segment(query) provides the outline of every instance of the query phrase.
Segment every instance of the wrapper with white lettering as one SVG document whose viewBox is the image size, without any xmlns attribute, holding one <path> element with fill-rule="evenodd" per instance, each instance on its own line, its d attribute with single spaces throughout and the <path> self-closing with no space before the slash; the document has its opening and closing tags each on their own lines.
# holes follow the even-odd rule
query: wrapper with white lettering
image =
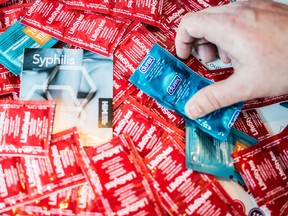
<svg viewBox="0 0 288 216">
<path fill-rule="evenodd" d="M 104 0 L 90 1 L 92 0 L 66 0 L 67 8 L 75 10 L 91 10 L 99 13 L 108 14 L 110 13 L 110 10 L 112 1 Z"/>
<path fill-rule="evenodd" d="M 25 187 L 23 177 L 23 171 L 21 167 L 21 163 L 20 158 L 16 157 L 8 158 L 1 157 L 0 160 L 0 212 L 2 216 L 2 213 L 10 210 L 14 207 L 18 205 L 26 203 L 26 202 L 29 198 L 29 196 Z"/>
<path fill-rule="evenodd" d="M 114 18 L 107 15 L 93 13 L 90 11 L 83 11 L 69 10 L 66 6 L 65 2 L 60 0 L 44 1 L 36 1 L 21 21 L 23 23 L 27 25 L 38 29 L 49 34 L 62 41 L 106 56 L 111 56 L 129 24 L 131 21 L 120 17 Z"/>
<path fill-rule="evenodd" d="M 122 136 L 113 138 L 110 142 L 94 147 L 85 150 L 86 154 L 83 149 L 78 152 L 82 155 L 83 166 L 96 197 L 95 201 L 105 215 L 162 215 L 161 210 L 152 192 L 149 181 L 145 177 L 145 169 L 141 168 L 132 153 L 128 143 L 129 141 L 127 137 Z"/>
<path fill-rule="evenodd" d="M 44 157 L 48 155 L 49 146 L 51 138 L 52 128 L 54 119 L 55 103 L 52 101 L 36 101 L 14 100 L 4 101 L 0 100 L 0 155 L 21 156 L 28 155 L 36 157 Z"/>
<path fill-rule="evenodd" d="M 132 20 L 136 20 L 144 23 L 147 24 L 155 26 L 160 26 L 163 8 L 163 0 L 129 0 L 127 1 L 111 1 L 111 8 L 110 10 L 113 16 L 119 16 L 127 18 Z"/>
<path fill-rule="evenodd" d="M 232 200 L 229 196 L 219 184 L 214 177 L 187 169 L 185 165 L 185 157 L 184 146 L 179 145 L 175 140 L 168 137 L 167 140 L 161 141 L 161 143 L 154 148 L 149 154 L 147 154 L 143 160 L 145 165 L 153 179 L 154 186 L 166 211 L 171 215 L 217 215 L 215 214 L 224 215 L 230 214 L 233 215 L 240 215 L 232 203 Z"/>
<path fill-rule="evenodd" d="M 139 22 L 134 21 L 128 28 L 126 32 L 119 43 L 115 51 L 114 56 L 114 70 L 116 71 L 124 77 L 128 79 L 134 72 L 135 70 L 157 40 L 155 36 L 148 31 L 144 25 Z"/>
<path fill-rule="evenodd" d="M 246 101 L 244 104 L 243 109 L 247 109 L 256 108 L 262 107 L 277 103 L 287 101 L 288 99 L 288 94 L 284 94 L 286 95 L 274 96 L 270 97 L 262 98 Z"/>
<path fill-rule="evenodd" d="M 35 199 L 38 198 L 38 199 L 56 192 L 70 188 L 77 187 L 86 183 L 86 179 L 78 163 L 74 149 L 74 145 L 78 145 L 79 140 L 79 136 L 76 129 L 74 128 L 53 135 L 50 146 L 49 157 L 41 158 L 30 157 L 26 157 L 22 158 L 22 161 L 25 179 L 25 186 L 30 196 Z"/>
<path fill-rule="evenodd" d="M 0 65 L 0 95 L 12 93 L 17 91 L 18 93 L 20 90 L 20 77 L 18 76 L 16 76 L 7 69 L 4 66 Z"/>
<path fill-rule="evenodd" d="M 288 138 L 288 126 L 281 133 L 260 141 L 258 144 L 235 153 L 232 156 L 234 162 L 245 182 L 252 195 L 259 206 L 262 206 L 288 193 L 288 144 L 287 146 Z"/>
<path fill-rule="evenodd" d="M 184 131 L 180 130 L 161 118 L 147 108 L 133 100 L 129 99 L 131 100 L 126 100 L 124 104 L 119 107 L 114 114 L 113 123 L 113 135 L 118 136 L 122 134 L 128 134 L 133 141 L 139 154 L 143 157 L 153 149 L 158 142 L 169 134 L 173 134 L 184 140 Z"/>
<path fill-rule="evenodd" d="M 260 115 L 256 109 L 250 109 L 246 110 L 243 110 L 240 112 L 238 117 L 234 124 L 234 127 L 239 130 L 258 140 L 262 140 L 267 138 L 272 135 L 268 132 L 268 131 L 263 120 Z"/>
<path fill-rule="evenodd" d="M 27 3 L 25 4 L 18 4 L 6 7 L 2 7 L 2 9 L 0 5 L 0 28 L 2 28 L 6 29 L 10 27 L 15 23 L 22 17 L 25 15 L 32 3 Z"/>
</svg>

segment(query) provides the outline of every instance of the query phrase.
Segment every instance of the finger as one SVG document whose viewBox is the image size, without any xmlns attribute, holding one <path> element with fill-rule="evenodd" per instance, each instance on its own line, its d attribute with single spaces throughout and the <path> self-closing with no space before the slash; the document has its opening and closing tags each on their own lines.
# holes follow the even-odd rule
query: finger
<svg viewBox="0 0 288 216">
<path fill-rule="evenodd" d="M 228 56 L 227 51 L 226 53 L 223 49 L 219 48 L 218 49 L 218 54 L 221 60 L 225 63 L 226 63 L 226 64 L 231 62 L 231 58 Z"/>
<path fill-rule="evenodd" d="M 200 90 L 186 103 L 185 108 L 185 113 L 189 118 L 194 119 L 202 117 L 216 110 L 236 103 L 242 101 L 245 99 L 250 97 L 248 88 L 244 89 L 244 86 L 240 80 L 238 76 L 234 74 L 225 80 L 212 84 Z"/>
<path fill-rule="evenodd" d="M 207 43 L 203 44 L 197 44 L 195 45 L 195 49 L 197 53 L 201 59 L 202 60 L 206 63 L 210 62 L 215 60 L 217 56 L 217 49 L 215 45 L 210 43 Z"/>
</svg>

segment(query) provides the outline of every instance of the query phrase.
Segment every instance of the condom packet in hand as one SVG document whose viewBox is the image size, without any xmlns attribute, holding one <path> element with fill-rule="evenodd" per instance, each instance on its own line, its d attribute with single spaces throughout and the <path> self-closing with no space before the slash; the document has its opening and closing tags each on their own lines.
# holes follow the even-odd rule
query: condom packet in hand
<svg viewBox="0 0 288 216">
<path fill-rule="evenodd" d="M 13 74 L 18 75 L 21 73 L 23 60 L 24 48 L 41 48 L 39 47 L 47 48 L 51 47 L 56 44 L 58 40 L 53 38 L 49 35 L 33 28 L 25 26 L 18 21 L 14 25 L 7 29 L 4 33 L 0 35 L 0 63 L 4 65 L 7 69 L 13 73 Z"/>
<path fill-rule="evenodd" d="M 169 109 L 177 111 L 181 115 L 188 121 L 192 121 L 202 130 L 216 138 L 222 140 L 226 139 L 234 122 L 236 119 L 244 103 L 238 103 L 231 106 L 219 109 L 201 118 L 193 120 L 189 119 L 186 114 L 184 108 L 188 100 L 200 89 L 213 83 L 212 81 L 200 76 L 190 69 L 182 62 L 157 44 L 155 44 L 143 60 L 129 80 L 148 95 L 157 100 L 160 104 Z"/>
<path fill-rule="evenodd" d="M 234 128 L 232 128 L 226 140 L 222 141 L 213 137 L 202 131 L 194 124 L 190 122 L 186 122 L 186 167 L 195 171 L 197 171 L 228 179 L 232 179 L 243 184 L 245 184 L 241 176 L 237 171 L 234 166 L 233 161 L 230 155 L 234 152 L 241 150 L 257 143 L 257 140 L 252 138 L 245 134 L 239 131 Z"/>
</svg>

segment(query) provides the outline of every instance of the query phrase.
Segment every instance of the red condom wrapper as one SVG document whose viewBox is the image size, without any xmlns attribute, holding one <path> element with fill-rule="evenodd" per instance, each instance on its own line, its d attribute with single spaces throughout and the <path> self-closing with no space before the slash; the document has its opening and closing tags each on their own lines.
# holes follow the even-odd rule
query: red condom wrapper
<svg viewBox="0 0 288 216">
<path fill-rule="evenodd" d="M 106 56 L 110 56 L 114 51 L 130 22 L 131 21 L 121 18 L 113 18 L 106 15 L 93 13 L 91 12 L 69 10 L 64 2 L 60 0 L 51 0 L 39 1 L 37 0 L 26 14 L 21 21 L 24 24 L 42 31 L 62 41 Z"/>
<path fill-rule="evenodd" d="M 286 127 L 281 133 L 268 138 L 261 141 L 258 144 L 235 153 L 232 156 L 234 162 L 245 182 L 252 195 L 259 206 L 264 205 L 288 193 L 288 127 Z"/>
<path fill-rule="evenodd" d="M 79 149 L 79 154 L 81 154 L 84 169 L 95 193 L 96 197 L 95 201 L 98 205 L 100 210 L 106 215 L 162 215 L 160 208 L 152 192 L 151 186 L 145 177 L 147 175 L 146 170 L 141 168 L 138 163 L 137 158 L 134 157 L 129 146 L 128 142 L 131 142 L 128 137 L 122 136 L 113 138 L 110 142 L 91 148 L 84 150 Z"/>
<path fill-rule="evenodd" d="M 0 65 L 0 95 L 7 94 L 20 91 L 20 77 L 18 76 L 16 76 L 7 69 L 4 66 Z"/>
<path fill-rule="evenodd" d="M 21 156 L 28 155 L 36 157 L 43 157 L 48 155 L 48 149 L 50 142 L 51 138 L 52 128 L 54 118 L 55 104 L 53 101 L 36 101 L 14 100 L 4 101 L 0 100 L 0 139 L 1 143 L 0 148 L 0 154 L 2 155 Z"/>
</svg>

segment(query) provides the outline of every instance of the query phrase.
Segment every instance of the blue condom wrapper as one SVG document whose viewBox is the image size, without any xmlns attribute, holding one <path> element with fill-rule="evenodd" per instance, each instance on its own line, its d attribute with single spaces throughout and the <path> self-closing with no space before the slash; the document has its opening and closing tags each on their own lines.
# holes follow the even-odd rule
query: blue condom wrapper
<svg viewBox="0 0 288 216">
<path fill-rule="evenodd" d="M 41 48 L 39 47 L 47 48 L 51 47 L 58 42 L 58 40 L 40 31 L 30 27 L 23 25 L 19 20 L 2 34 L 0 36 L 0 63 L 15 75 L 19 75 L 22 70 L 23 59 L 24 49 L 27 48 Z"/>
<path fill-rule="evenodd" d="M 156 43 L 137 68 L 136 70 L 129 80 L 140 89 L 147 94 L 157 100 L 160 104 L 168 109 L 175 110 L 189 122 L 193 122 L 202 130 L 216 138 L 221 140 L 225 140 L 243 105 L 243 103 L 238 103 L 234 105 L 220 109 L 198 119 L 192 120 L 186 116 L 184 108 L 186 103 L 197 91 L 213 82 L 199 75 L 193 71 L 182 62 Z"/>
<path fill-rule="evenodd" d="M 216 176 L 234 180 L 244 185 L 245 184 L 240 174 L 236 170 L 232 159 L 230 155 L 234 152 L 238 151 L 253 145 L 257 143 L 257 140 L 238 130 L 234 128 L 232 128 L 226 140 L 222 141 L 211 136 L 199 129 L 195 124 L 187 122 L 186 125 L 186 167 L 195 171 L 206 173 Z"/>
</svg>

